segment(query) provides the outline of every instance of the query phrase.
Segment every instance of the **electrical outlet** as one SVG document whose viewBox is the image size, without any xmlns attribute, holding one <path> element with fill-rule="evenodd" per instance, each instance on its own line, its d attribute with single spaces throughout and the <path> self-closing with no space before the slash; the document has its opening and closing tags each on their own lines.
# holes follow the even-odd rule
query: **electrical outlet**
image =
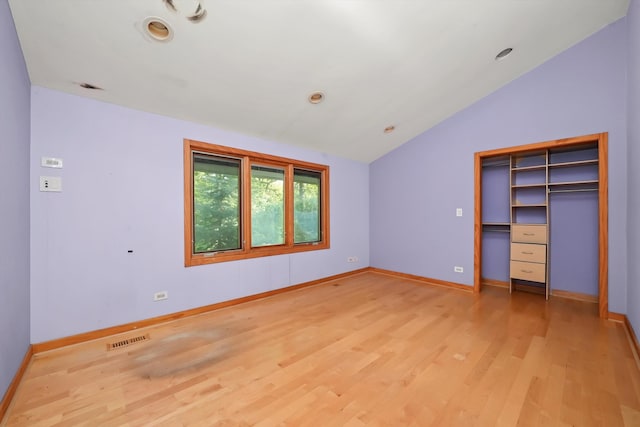
<svg viewBox="0 0 640 427">
<path fill-rule="evenodd" d="M 358 257 L 354 256 L 351 256 L 347 258 L 347 262 L 349 263 L 353 263 L 358 262 Z"/>
<path fill-rule="evenodd" d="M 454 272 L 459 273 L 463 273 L 463 267 L 459 266 L 454 266 Z"/>
<path fill-rule="evenodd" d="M 62 184 L 61 177 L 40 176 L 40 192 L 62 192 Z"/>
<path fill-rule="evenodd" d="M 168 291 L 159 291 L 161 292 L 156 292 L 153 297 L 154 302 L 155 301 L 159 301 L 168 299 Z"/>
<path fill-rule="evenodd" d="M 456 215 L 457 217 L 461 217 L 463 216 L 463 212 L 462 208 L 456 208 Z"/>
</svg>

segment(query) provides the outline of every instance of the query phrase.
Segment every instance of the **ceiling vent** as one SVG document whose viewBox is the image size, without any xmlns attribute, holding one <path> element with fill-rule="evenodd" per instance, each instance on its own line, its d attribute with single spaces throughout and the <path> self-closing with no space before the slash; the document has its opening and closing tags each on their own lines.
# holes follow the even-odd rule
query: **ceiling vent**
<svg viewBox="0 0 640 427">
<path fill-rule="evenodd" d="M 496 55 L 495 59 L 498 60 L 505 58 L 507 56 L 512 53 L 513 49 L 514 48 L 505 48 Z"/>
</svg>

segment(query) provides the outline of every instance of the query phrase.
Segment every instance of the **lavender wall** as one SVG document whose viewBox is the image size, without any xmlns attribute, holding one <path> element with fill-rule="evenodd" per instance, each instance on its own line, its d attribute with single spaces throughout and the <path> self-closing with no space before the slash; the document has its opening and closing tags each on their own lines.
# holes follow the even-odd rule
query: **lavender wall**
<svg viewBox="0 0 640 427">
<path fill-rule="evenodd" d="M 638 221 L 640 217 L 640 167 L 640 115 L 640 5 L 638 0 L 632 0 L 627 17 L 629 33 L 629 39 L 628 50 L 629 54 L 628 69 L 628 131 L 629 145 L 628 168 L 629 174 L 628 197 L 628 242 L 629 274 L 627 308 L 627 314 L 638 336 L 640 336 L 640 262 L 640 225 Z"/>
<path fill-rule="evenodd" d="M 29 159 L 29 80 L 7 1 L 0 0 L 0 55 L 2 63 L 0 67 L 0 157 L 3 161 L 0 170 L 0 262 L 0 398 L 2 397 L 20 365 L 29 345 L 29 175 L 28 171 Z"/>
<path fill-rule="evenodd" d="M 371 180 L 371 266 L 469 285 L 473 284 L 473 203 L 474 199 L 473 152 L 607 131 L 610 145 L 609 195 L 610 211 L 609 227 L 610 281 L 609 305 L 612 311 L 622 312 L 626 310 L 627 251 L 626 230 L 627 169 L 626 86 L 626 20 L 622 19 L 554 58 L 373 163 L 370 168 Z M 464 217 L 455 217 L 456 207 L 463 207 Z M 464 273 L 454 273 L 454 265 L 464 266 Z M 496 62 L 495 67 L 504 66 L 506 62 Z M 527 54 L 516 50 L 514 54 Z"/>
<path fill-rule="evenodd" d="M 32 90 L 31 209 L 31 230 L 32 342 L 39 342 L 214 303 L 334 275 L 369 265 L 369 174 L 368 165 L 280 144 L 57 92 L 34 86 Z M 331 249 L 327 250 L 185 268 L 183 250 L 183 137 L 330 165 L 331 178 Z M 36 182 L 41 174 L 62 176 L 62 193 L 39 193 Z M 58 171 L 39 167 L 40 156 L 63 157 L 64 168 Z M 152 302 L 153 293 L 168 290 L 169 300 Z M 360 262 L 347 264 L 348 256 L 357 256 Z"/>
</svg>

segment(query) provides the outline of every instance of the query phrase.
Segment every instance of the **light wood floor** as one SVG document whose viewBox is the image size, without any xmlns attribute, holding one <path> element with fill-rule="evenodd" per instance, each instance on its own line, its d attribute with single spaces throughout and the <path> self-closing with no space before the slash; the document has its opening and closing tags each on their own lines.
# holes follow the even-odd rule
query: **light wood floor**
<svg viewBox="0 0 640 427">
<path fill-rule="evenodd" d="M 38 354 L 29 367 L 3 423 L 9 426 L 145 425 L 296 426 L 474 426 L 513 425 L 640 426 L 640 374 L 621 323 L 599 320 L 595 304 L 558 299 L 547 302 L 541 296 L 487 288 L 478 296 L 374 273 L 363 274 L 123 335 Z M 108 352 L 106 343 L 148 332 L 151 340 Z"/>
</svg>

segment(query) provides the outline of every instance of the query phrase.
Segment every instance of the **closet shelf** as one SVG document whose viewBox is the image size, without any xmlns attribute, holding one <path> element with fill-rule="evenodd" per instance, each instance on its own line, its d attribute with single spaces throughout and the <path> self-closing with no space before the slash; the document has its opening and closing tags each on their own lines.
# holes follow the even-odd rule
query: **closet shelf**
<svg viewBox="0 0 640 427">
<path fill-rule="evenodd" d="M 595 159 L 590 159 L 592 160 L 587 160 L 575 161 L 567 162 L 549 163 L 549 168 L 570 167 L 585 165 L 597 165 L 599 160 Z"/>
<path fill-rule="evenodd" d="M 545 170 L 547 166 L 545 165 L 547 164 L 542 164 L 544 165 L 540 165 L 526 166 L 520 167 L 516 166 L 511 168 L 512 171 L 517 171 L 536 170 Z"/>
<path fill-rule="evenodd" d="M 551 186 L 564 186 L 577 185 L 598 184 L 599 180 L 584 180 L 580 181 L 574 181 L 554 182 L 549 182 L 548 185 Z"/>
<path fill-rule="evenodd" d="M 537 183 L 533 184 L 518 184 L 512 185 L 512 188 L 516 189 L 517 188 L 534 188 L 545 187 L 546 185 L 546 183 Z"/>
<path fill-rule="evenodd" d="M 547 207 L 547 203 L 540 203 L 536 204 L 512 204 L 513 209 L 514 208 L 518 208 L 522 207 L 526 208 L 531 207 Z"/>
<path fill-rule="evenodd" d="M 595 192 L 599 190 L 596 188 L 568 188 L 570 189 L 566 189 L 550 190 L 549 192 L 550 194 L 557 193 L 565 193 L 586 192 Z"/>
</svg>

